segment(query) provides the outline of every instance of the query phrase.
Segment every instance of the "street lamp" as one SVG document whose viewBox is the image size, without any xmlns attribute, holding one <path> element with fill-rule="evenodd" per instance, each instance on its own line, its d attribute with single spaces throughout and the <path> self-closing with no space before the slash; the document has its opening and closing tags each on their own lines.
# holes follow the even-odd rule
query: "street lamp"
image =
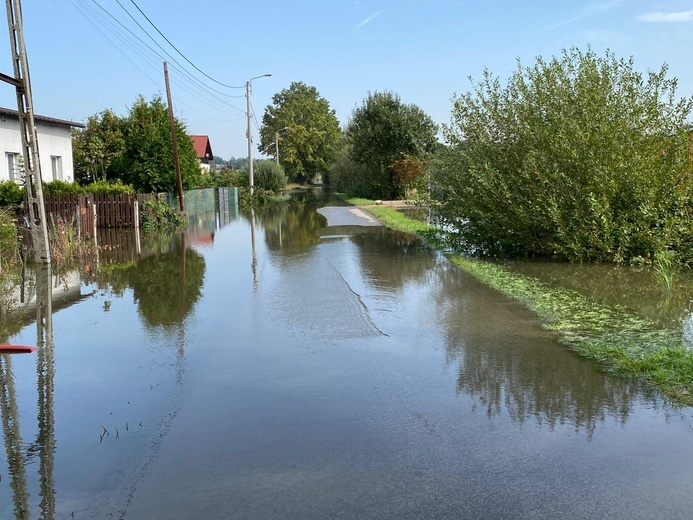
<svg viewBox="0 0 693 520">
<path fill-rule="evenodd" d="M 247 113 L 247 127 L 248 149 L 249 173 L 249 187 L 250 195 L 253 195 L 254 182 L 253 175 L 252 148 L 251 116 L 251 84 L 253 80 L 263 77 L 268 77 L 272 75 L 270 72 L 269 73 L 254 77 L 246 82 Z"/>
<path fill-rule="evenodd" d="M 288 127 L 284 127 L 275 132 L 275 152 L 276 164 L 279 165 L 279 154 L 278 141 L 279 133 L 283 131 L 288 130 Z"/>
</svg>

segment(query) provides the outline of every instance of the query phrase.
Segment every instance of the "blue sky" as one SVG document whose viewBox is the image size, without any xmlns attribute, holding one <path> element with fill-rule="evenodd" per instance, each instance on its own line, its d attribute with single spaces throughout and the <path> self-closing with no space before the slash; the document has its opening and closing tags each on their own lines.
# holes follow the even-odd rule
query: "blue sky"
<svg viewBox="0 0 693 520">
<path fill-rule="evenodd" d="M 693 44 L 693 1 L 608 0 L 604 1 L 520 0 L 208 0 L 134 0 L 137 5 L 184 56 L 172 49 L 140 14 L 132 0 L 24 0 L 23 13 L 35 113 L 79 121 L 108 107 L 123 116 L 137 96 L 165 95 L 162 60 L 168 60 L 176 114 L 186 122 L 190 133 L 209 135 L 214 153 L 225 158 L 247 156 L 244 88 L 229 89 L 202 75 L 185 58 L 219 83 L 242 87 L 249 78 L 272 72 L 272 76 L 253 80 L 252 104 L 258 125 L 273 94 L 300 80 L 317 88 L 343 123 L 370 92 L 389 90 L 398 93 L 404 102 L 418 105 L 438 123 L 448 123 L 454 94 L 470 90 L 469 77 L 479 79 L 485 67 L 502 79 L 515 69 L 517 59 L 530 66 L 538 55 L 547 58 L 560 54 L 561 49 L 574 46 L 584 50 L 589 45 L 601 55 L 607 48 L 623 59 L 633 56 L 636 68 L 644 72 L 669 64 L 669 75 L 679 79 L 679 95 L 693 96 L 693 68 L 689 57 Z M 0 88 L 0 106 L 16 108 L 14 89 L 8 85 Z M 0 73 L 13 74 L 8 37 L 4 53 L 0 51 Z M 137 19 L 154 41 L 131 20 Z M 135 33 L 124 32 L 120 23 Z"/>
</svg>

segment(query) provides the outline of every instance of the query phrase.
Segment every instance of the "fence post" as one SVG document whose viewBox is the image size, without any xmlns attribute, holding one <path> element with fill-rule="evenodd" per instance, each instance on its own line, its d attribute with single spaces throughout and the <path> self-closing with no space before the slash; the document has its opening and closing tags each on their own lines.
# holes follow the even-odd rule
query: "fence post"
<svg viewBox="0 0 693 520">
<path fill-rule="evenodd" d="M 134 214 L 133 217 L 133 224 L 135 228 L 139 228 L 140 223 L 139 222 L 139 206 L 137 198 L 134 198 L 133 203 Z"/>
</svg>

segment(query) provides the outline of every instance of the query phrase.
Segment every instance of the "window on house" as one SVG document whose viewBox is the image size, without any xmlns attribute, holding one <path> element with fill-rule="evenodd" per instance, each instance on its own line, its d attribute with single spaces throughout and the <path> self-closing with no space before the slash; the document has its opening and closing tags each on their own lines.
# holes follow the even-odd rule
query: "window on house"
<svg viewBox="0 0 693 520">
<path fill-rule="evenodd" d="M 6 159 L 8 175 L 8 180 L 16 182 L 20 182 L 23 174 L 20 161 L 20 154 L 12 152 L 6 152 Z"/>
<path fill-rule="evenodd" d="M 58 156 L 51 156 L 51 160 L 52 180 L 63 180 L 62 161 L 62 157 Z"/>
</svg>

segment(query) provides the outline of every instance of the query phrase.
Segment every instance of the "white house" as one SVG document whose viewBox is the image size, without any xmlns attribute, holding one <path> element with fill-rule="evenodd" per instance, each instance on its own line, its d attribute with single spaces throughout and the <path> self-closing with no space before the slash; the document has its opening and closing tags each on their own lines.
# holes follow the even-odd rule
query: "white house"
<svg viewBox="0 0 693 520">
<path fill-rule="evenodd" d="M 75 122 L 48 117 L 34 114 L 34 118 L 36 129 L 42 178 L 43 181 L 60 180 L 70 182 L 74 181 L 71 131 L 73 127 L 84 128 L 83 124 Z M 0 107 L 0 166 L 0 181 L 12 180 L 18 183 L 22 183 L 22 145 L 18 114 L 16 110 Z"/>
</svg>

